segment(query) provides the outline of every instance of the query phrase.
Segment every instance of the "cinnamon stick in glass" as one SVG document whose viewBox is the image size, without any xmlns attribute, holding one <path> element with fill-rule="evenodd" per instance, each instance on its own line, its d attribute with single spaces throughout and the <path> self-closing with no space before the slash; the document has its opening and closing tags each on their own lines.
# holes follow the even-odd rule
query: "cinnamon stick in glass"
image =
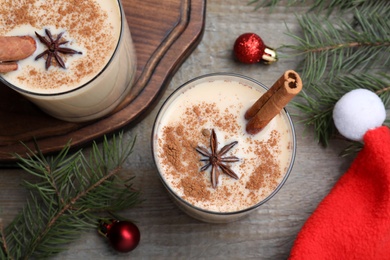
<svg viewBox="0 0 390 260">
<path fill-rule="evenodd" d="M 18 64 L 15 62 L 0 62 L 0 73 L 3 73 L 13 71 L 18 69 Z"/>
<path fill-rule="evenodd" d="M 28 57 L 34 53 L 36 49 L 36 42 L 32 37 L 28 36 L 0 36 L 0 72 L 8 72 L 14 70 L 18 68 L 16 61 L 24 59 Z"/>
<path fill-rule="evenodd" d="M 291 100 L 293 98 L 301 91 L 302 87 L 302 81 L 299 75 L 295 71 L 291 70 L 287 70 L 273 85 L 268 91 L 264 94 L 246 111 L 245 115 L 245 119 L 249 120 L 246 126 L 246 131 L 250 134 L 255 134 L 261 131 Z"/>
</svg>

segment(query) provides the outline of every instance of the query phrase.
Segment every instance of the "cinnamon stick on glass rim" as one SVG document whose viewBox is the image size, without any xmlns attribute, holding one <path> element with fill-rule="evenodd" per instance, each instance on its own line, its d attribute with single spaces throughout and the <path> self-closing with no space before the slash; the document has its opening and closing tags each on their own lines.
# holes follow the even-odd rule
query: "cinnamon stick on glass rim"
<svg viewBox="0 0 390 260">
<path fill-rule="evenodd" d="M 36 43 L 33 37 L 27 36 L 0 36 L 0 73 L 3 73 L 15 70 L 18 68 L 16 61 L 24 59 L 28 57 L 34 53 L 36 49 Z"/>
<path fill-rule="evenodd" d="M 249 120 L 246 126 L 246 131 L 250 134 L 255 134 L 259 132 L 289 103 L 301 90 L 303 86 L 302 81 L 299 75 L 295 71 L 291 70 L 287 70 L 273 85 L 268 91 L 264 94 L 246 111 L 245 115 L 245 119 Z"/>
</svg>

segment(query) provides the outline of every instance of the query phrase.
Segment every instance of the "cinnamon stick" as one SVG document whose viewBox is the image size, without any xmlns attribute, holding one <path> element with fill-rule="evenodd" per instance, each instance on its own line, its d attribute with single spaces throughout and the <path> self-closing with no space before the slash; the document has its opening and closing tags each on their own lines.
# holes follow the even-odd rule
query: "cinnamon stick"
<svg viewBox="0 0 390 260">
<path fill-rule="evenodd" d="M 7 62 L 1 63 L 0 61 L 0 73 L 3 73 L 12 71 L 17 70 L 18 66 L 19 65 L 15 62 Z"/>
<path fill-rule="evenodd" d="M 295 71 L 291 70 L 287 70 L 273 85 L 268 91 L 264 94 L 246 111 L 245 115 L 245 119 L 249 120 L 246 126 L 246 131 L 250 134 L 255 134 L 261 131 L 297 94 L 301 91 L 302 87 L 302 81 L 299 75 Z"/>
<path fill-rule="evenodd" d="M 35 52 L 36 48 L 36 42 L 32 37 L 28 36 L 0 36 L 0 73 L 12 71 L 17 69 L 18 65 L 15 61 L 21 60 L 27 58 Z"/>
<path fill-rule="evenodd" d="M 0 61 L 4 62 L 7 61 L 15 61 L 24 59 L 28 57 L 33 54 L 36 49 L 36 42 L 32 37 L 28 36 L 0 36 Z"/>
</svg>

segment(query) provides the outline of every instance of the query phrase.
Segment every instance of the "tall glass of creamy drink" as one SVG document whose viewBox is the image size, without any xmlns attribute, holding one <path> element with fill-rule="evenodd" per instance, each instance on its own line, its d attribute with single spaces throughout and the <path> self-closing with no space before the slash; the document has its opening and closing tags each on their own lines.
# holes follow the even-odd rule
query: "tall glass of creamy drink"
<svg viewBox="0 0 390 260">
<path fill-rule="evenodd" d="M 265 86 L 254 80 L 240 75 L 219 73 L 202 76 L 186 83 L 173 92 L 163 105 L 158 113 L 153 130 L 152 139 L 152 147 L 154 159 L 157 167 L 160 179 L 177 205 L 192 217 L 206 222 L 219 223 L 231 222 L 240 219 L 256 209 L 275 195 L 282 186 L 291 172 L 295 156 L 296 143 L 294 128 L 288 112 L 284 109 L 260 132 L 256 134 L 248 134 L 245 129 L 246 123 L 244 117 L 245 112 L 266 90 Z"/>
<path fill-rule="evenodd" d="M 18 70 L 0 74 L 0 80 L 10 87 L 26 97 L 52 116 L 66 121 L 79 122 L 96 119 L 104 116 L 113 111 L 124 98 L 131 88 L 136 72 L 136 56 L 128 25 L 120 0 L 28 0 L 24 1 L 6 1 L 0 5 L 0 35 L 9 36 L 25 35 L 34 37 L 38 46 L 35 53 L 28 58 L 18 62 Z"/>
</svg>

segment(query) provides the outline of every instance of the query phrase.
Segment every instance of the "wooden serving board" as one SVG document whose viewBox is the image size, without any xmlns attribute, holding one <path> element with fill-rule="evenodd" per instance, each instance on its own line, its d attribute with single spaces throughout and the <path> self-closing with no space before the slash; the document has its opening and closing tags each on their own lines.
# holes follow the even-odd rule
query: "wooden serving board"
<svg viewBox="0 0 390 260">
<path fill-rule="evenodd" d="M 204 28 L 206 0 L 122 0 L 123 6 L 136 49 L 137 57 L 137 74 L 136 81 L 130 93 L 114 112 L 108 116 L 97 121 L 86 123 L 71 123 L 58 120 L 47 115 L 30 102 L 9 88 L 0 83 L 0 163 L 14 162 L 14 153 L 25 154 L 25 148 L 21 143 L 22 142 L 33 148 L 33 140 L 35 139 L 44 154 L 60 151 L 70 139 L 72 147 L 80 146 L 104 135 L 111 133 L 140 120 L 151 108 L 159 98 L 175 72 L 201 40 Z"/>
</svg>

